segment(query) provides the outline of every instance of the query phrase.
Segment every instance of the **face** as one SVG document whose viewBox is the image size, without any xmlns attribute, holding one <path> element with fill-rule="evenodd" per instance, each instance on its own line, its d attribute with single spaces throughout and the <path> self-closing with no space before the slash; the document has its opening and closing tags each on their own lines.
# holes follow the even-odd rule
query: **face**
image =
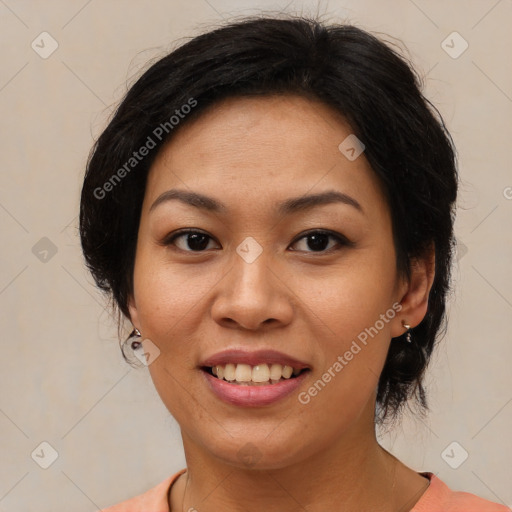
<svg viewBox="0 0 512 512">
<path fill-rule="evenodd" d="M 379 183 L 363 154 L 351 160 L 337 148 L 352 132 L 350 126 L 326 105 L 293 95 L 225 100 L 180 130 L 160 152 L 149 173 L 139 229 L 134 272 L 134 292 L 129 305 L 132 323 L 141 331 L 145 346 L 158 347 L 159 354 L 148 367 L 160 397 L 181 428 L 185 447 L 233 465 L 244 466 L 249 455 L 262 468 L 277 468 L 296 463 L 344 443 L 363 442 L 374 435 L 373 417 L 376 389 L 391 338 L 404 333 L 398 309 L 407 285 L 397 276 L 390 213 Z M 262 380 L 263 384 L 229 382 L 218 378 L 219 372 L 232 379 L 233 368 L 236 378 Z M 185 193 L 206 195 L 208 200 L 188 200 Z M 180 197 L 161 196 L 170 190 L 184 192 Z M 297 374 L 287 378 L 285 366 L 291 366 Z M 310 197 L 328 193 L 322 200 Z"/>
</svg>

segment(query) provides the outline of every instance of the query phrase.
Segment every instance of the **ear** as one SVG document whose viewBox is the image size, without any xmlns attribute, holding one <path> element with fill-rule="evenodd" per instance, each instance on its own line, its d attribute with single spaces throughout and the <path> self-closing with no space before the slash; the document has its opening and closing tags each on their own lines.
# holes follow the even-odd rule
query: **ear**
<svg viewBox="0 0 512 512">
<path fill-rule="evenodd" d="M 128 300 L 128 307 L 130 315 L 130 318 L 132 325 L 140 331 L 141 330 L 140 325 L 138 314 L 138 312 L 133 294 L 130 294 Z"/>
<path fill-rule="evenodd" d="M 425 252 L 424 256 L 411 260 L 411 277 L 409 281 L 403 279 L 400 289 L 399 301 L 402 307 L 395 319 L 391 332 L 392 337 L 397 337 L 403 335 L 406 331 L 402 324 L 402 321 L 413 328 L 423 321 L 428 309 L 428 301 L 435 274 L 435 247 L 433 243 Z"/>
</svg>

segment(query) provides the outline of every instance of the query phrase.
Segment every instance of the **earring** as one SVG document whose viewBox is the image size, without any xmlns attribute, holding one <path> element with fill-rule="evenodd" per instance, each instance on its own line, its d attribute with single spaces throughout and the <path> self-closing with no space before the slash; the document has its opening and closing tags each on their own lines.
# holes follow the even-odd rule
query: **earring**
<svg viewBox="0 0 512 512">
<path fill-rule="evenodd" d="M 134 328 L 134 329 L 124 343 L 125 345 L 129 343 L 132 350 L 137 350 L 141 345 L 141 335 L 140 331 L 136 328 Z"/>
<path fill-rule="evenodd" d="M 405 321 L 402 321 L 402 323 L 403 327 L 407 330 L 406 333 L 406 341 L 409 343 L 411 343 L 411 334 L 410 330 L 411 326 L 410 325 L 405 323 Z"/>
</svg>

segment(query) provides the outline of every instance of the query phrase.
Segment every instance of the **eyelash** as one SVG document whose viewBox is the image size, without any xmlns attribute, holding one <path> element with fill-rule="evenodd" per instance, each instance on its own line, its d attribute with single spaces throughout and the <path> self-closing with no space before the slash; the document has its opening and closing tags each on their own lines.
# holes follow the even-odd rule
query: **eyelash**
<svg viewBox="0 0 512 512">
<path fill-rule="evenodd" d="M 312 230 L 305 233 L 303 233 L 294 240 L 292 244 L 293 245 L 304 238 L 314 235 L 326 235 L 331 238 L 335 239 L 338 243 L 340 247 L 333 247 L 329 249 L 321 251 L 301 251 L 307 253 L 320 254 L 324 255 L 339 250 L 344 246 L 353 247 L 354 243 L 341 234 L 327 230 Z M 162 241 L 162 245 L 167 246 L 174 245 L 175 240 L 185 235 L 192 234 L 197 234 L 204 235 L 213 240 L 211 236 L 201 231 L 188 229 L 179 230 L 169 235 Z M 187 250 L 177 248 L 177 250 L 184 252 L 200 254 L 207 251 L 205 250 L 199 251 Z"/>
</svg>

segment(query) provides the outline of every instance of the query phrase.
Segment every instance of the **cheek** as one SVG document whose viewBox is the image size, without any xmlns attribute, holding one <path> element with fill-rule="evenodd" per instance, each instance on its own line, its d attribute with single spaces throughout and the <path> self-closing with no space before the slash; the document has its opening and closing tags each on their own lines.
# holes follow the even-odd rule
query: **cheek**
<svg viewBox="0 0 512 512">
<path fill-rule="evenodd" d="M 394 285 L 395 274 L 393 265 L 387 260 L 382 257 L 377 257 L 368 250 L 366 254 L 360 253 L 338 266 L 322 274 L 310 274 L 304 273 L 295 277 L 293 289 L 297 296 L 307 305 L 307 309 L 313 312 L 321 325 L 334 336 L 342 340 L 348 340 L 355 337 L 363 330 L 372 325 L 391 307 Z"/>
<path fill-rule="evenodd" d="M 311 319 L 319 319 L 316 339 L 321 340 L 320 350 L 322 354 L 319 371 L 322 382 L 328 382 L 329 391 L 325 392 L 324 398 L 330 397 L 327 401 L 322 400 L 328 409 L 335 404 L 338 408 L 340 401 L 355 406 L 367 400 L 377 384 L 379 376 L 385 361 L 390 341 L 391 322 L 396 315 L 396 311 L 393 307 L 393 296 L 395 273 L 393 250 L 373 250 L 361 251 L 353 260 L 320 281 L 317 276 L 305 279 L 297 280 L 298 294 L 306 300 Z"/>
<path fill-rule="evenodd" d="M 144 332 L 167 345 L 168 341 L 172 340 L 178 330 L 182 331 L 183 327 L 187 325 L 187 316 L 196 314 L 205 298 L 205 291 L 212 288 L 217 279 L 215 273 L 211 271 L 203 272 L 199 275 L 193 265 L 171 265 L 162 257 L 163 251 L 153 255 L 149 250 L 145 252 L 143 250 L 138 257 L 134 275 L 134 283 L 136 295 L 138 315 Z"/>
</svg>

